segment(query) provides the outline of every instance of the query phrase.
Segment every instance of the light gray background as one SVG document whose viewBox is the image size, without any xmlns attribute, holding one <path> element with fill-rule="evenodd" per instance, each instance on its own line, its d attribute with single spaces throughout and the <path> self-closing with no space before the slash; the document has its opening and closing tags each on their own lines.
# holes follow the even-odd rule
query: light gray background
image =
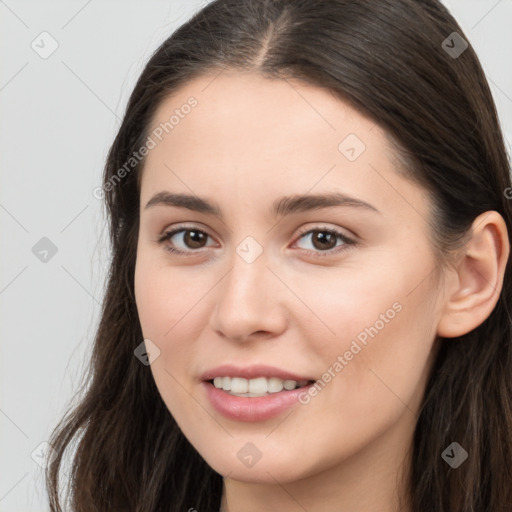
<svg viewBox="0 0 512 512">
<path fill-rule="evenodd" d="M 129 0 L 38 1 L 0 0 L 0 167 L 1 175 L 0 198 L 1 257 L 0 276 L 0 512 L 48 511 L 42 469 L 36 462 L 38 450 L 64 412 L 78 385 L 88 360 L 89 350 L 98 321 L 109 253 L 107 234 L 101 204 L 91 193 L 100 183 L 106 154 L 116 132 L 130 92 L 149 55 L 172 31 L 207 1 L 188 0 Z M 449 0 L 448 5 L 478 53 L 490 82 L 508 144 L 512 144 L 512 0 Z M 30 46 L 34 40 L 41 46 L 40 34 L 45 31 L 58 42 L 58 49 L 45 60 Z M 43 262 L 31 250 L 45 236 L 57 247 L 57 253 Z"/>
</svg>

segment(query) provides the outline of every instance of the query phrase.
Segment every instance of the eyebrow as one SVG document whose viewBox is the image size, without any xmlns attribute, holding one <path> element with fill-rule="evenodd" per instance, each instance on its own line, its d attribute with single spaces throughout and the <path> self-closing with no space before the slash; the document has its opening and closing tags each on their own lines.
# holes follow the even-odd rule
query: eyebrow
<svg viewBox="0 0 512 512">
<path fill-rule="evenodd" d="M 372 205 L 360 199 L 341 193 L 329 193 L 325 194 L 303 195 L 284 196 L 273 202 L 271 210 L 272 215 L 276 216 L 284 216 L 296 213 L 332 207 L 349 207 L 362 208 L 366 210 L 375 212 L 380 214 L 379 210 Z M 178 193 L 172 193 L 165 190 L 154 195 L 148 202 L 144 208 L 147 209 L 160 205 L 185 208 L 197 212 L 214 215 L 223 218 L 221 210 L 218 205 L 204 198 L 198 196 Z"/>
</svg>

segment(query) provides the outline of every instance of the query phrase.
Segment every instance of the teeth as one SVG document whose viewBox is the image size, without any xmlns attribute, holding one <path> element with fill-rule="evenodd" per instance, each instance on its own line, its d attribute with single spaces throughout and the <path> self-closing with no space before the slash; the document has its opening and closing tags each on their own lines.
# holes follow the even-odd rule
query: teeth
<svg viewBox="0 0 512 512">
<path fill-rule="evenodd" d="M 222 380 L 222 388 L 226 390 L 230 390 L 231 388 L 231 377 L 223 377 Z"/>
<path fill-rule="evenodd" d="M 278 378 L 269 378 L 267 382 L 268 390 L 271 393 L 278 392 L 282 391 L 282 390 L 284 386 L 284 381 Z"/>
<path fill-rule="evenodd" d="M 267 392 L 267 379 L 263 377 L 260 378 L 252 379 L 248 381 L 248 392 L 254 394 L 263 394 Z"/>
<path fill-rule="evenodd" d="M 308 384 L 307 380 L 296 381 L 292 380 L 283 380 L 279 378 L 272 377 L 272 378 L 261 377 L 253 379 L 248 379 L 237 377 L 219 377 L 213 378 L 213 383 L 216 388 L 226 390 L 232 395 L 249 397 L 264 396 L 269 393 L 274 393 L 281 392 L 283 389 L 288 390 L 292 390 L 298 387 L 302 387 Z"/>
<path fill-rule="evenodd" d="M 248 389 L 249 385 L 249 381 L 247 379 L 235 377 L 231 379 L 231 388 L 230 390 L 234 393 L 246 393 L 250 390 Z"/>
</svg>

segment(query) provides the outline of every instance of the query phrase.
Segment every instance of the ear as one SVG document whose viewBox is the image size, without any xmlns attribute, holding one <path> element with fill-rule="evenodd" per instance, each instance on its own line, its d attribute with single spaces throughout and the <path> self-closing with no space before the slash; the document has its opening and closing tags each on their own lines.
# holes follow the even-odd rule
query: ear
<svg viewBox="0 0 512 512">
<path fill-rule="evenodd" d="M 456 274 L 454 278 L 446 281 L 448 283 L 445 296 L 445 301 L 437 331 L 438 336 L 450 338 L 463 335 L 473 330 L 485 321 L 494 309 L 502 289 L 505 270 L 510 248 L 506 224 L 502 216 L 497 211 L 487 211 L 478 216 L 474 221 L 471 228 L 471 238 L 465 244 L 466 248 L 456 265 Z"/>
</svg>

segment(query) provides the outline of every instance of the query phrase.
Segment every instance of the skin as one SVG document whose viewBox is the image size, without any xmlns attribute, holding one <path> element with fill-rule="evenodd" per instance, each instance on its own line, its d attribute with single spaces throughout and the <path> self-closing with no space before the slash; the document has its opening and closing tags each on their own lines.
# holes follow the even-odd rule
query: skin
<svg viewBox="0 0 512 512">
<path fill-rule="evenodd" d="M 161 104 L 151 125 L 154 129 L 193 95 L 199 102 L 148 154 L 141 182 L 141 209 L 135 280 L 136 300 L 143 334 L 161 351 L 150 367 L 162 398 L 187 438 L 211 467 L 225 478 L 222 511 L 398 511 L 401 496 L 404 511 L 410 510 L 399 479 L 410 471 L 408 452 L 436 346 L 436 335 L 450 337 L 467 333 L 485 321 L 498 299 L 509 249 L 505 223 L 497 212 L 486 212 L 475 221 L 473 235 L 452 267 L 440 269 L 430 240 L 427 222 L 430 199 L 422 188 L 398 174 L 386 135 L 375 123 L 326 91 L 294 80 L 271 80 L 252 74 L 225 71 L 216 78 L 206 75 L 189 83 Z M 259 423 L 228 420 L 213 409 L 200 384 L 199 374 L 224 362 L 247 366 L 261 362 L 320 379 L 366 327 L 374 326 L 397 302 L 401 307 L 350 361 L 305 406 L 298 403 L 280 416 Z M 342 192 L 372 204 L 379 212 L 348 206 L 329 207 L 277 218 L 271 215 L 271 202 L 285 195 L 333 192 Z M 224 217 L 163 205 L 144 207 L 160 191 L 193 194 L 216 202 Z M 158 237 L 183 223 L 210 235 L 198 243 L 179 234 L 160 244 Z M 355 134 L 367 148 L 355 161 L 348 160 L 337 147 L 350 134 Z M 264 251 L 253 263 L 247 263 L 235 250 L 248 235 L 254 238 Z M 339 251 L 344 241 L 337 238 L 323 246 L 315 240 L 315 234 L 333 228 L 358 243 Z M 261 452 L 261 458 L 252 468 L 242 464 L 236 454 L 249 441 Z M 163 250 L 166 245 L 189 252 L 182 257 Z"/>
</svg>

